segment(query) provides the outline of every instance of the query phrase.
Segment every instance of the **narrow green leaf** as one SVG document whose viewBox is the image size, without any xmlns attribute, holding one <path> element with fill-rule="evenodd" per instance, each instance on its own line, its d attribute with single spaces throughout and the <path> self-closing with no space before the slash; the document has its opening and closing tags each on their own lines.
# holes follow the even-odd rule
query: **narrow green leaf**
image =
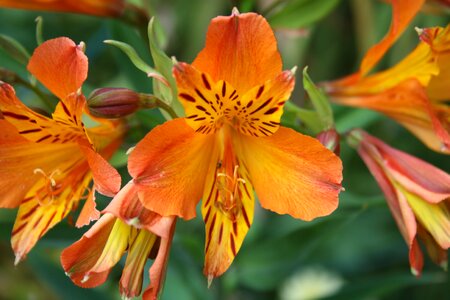
<svg viewBox="0 0 450 300">
<path fill-rule="evenodd" d="M 18 62 L 24 65 L 26 65 L 27 64 L 30 57 L 30 55 L 26 49 L 16 40 L 8 36 L 0 34 L 0 49 L 1 49 Z"/>
<path fill-rule="evenodd" d="M 290 0 L 283 7 L 270 16 L 268 19 L 272 26 L 276 28 L 281 28 L 296 29 L 306 27 L 314 24 L 331 12 L 341 0 Z"/>
<path fill-rule="evenodd" d="M 149 77 L 153 77 L 159 80 L 164 82 L 165 80 L 164 76 L 161 75 L 158 71 L 147 64 L 137 53 L 133 47 L 125 43 L 113 40 L 104 40 L 105 43 L 116 47 L 123 51 L 129 58 L 134 65 L 140 70 L 146 73 Z"/>
<path fill-rule="evenodd" d="M 184 110 L 181 104 L 178 100 L 177 95 L 177 89 L 175 80 L 172 74 L 173 62 L 164 52 L 158 45 L 158 40 L 157 29 L 157 24 L 154 17 L 150 20 L 148 27 L 148 35 L 150 47 L 150 51 L 156 68 L 168 81 L 168 86 L 161 83 L 157 81 L 153 81 L 153 86 L 154 94 L 159 98 L 165 101 L 171 106 L 178 116 L 184 116 Z M 163 113 L 165 117 L 169 117 L 167 116 Z"/>
<path fill-rule="evenodd" d="M 38 46 L 42 44 L 44 42 L 43 33 L 43 21 L 44 21 L 42 17 L 40 16 L 39 16 L 35 19 L 36 25 L 36 41 Z"/>
<path fill-rule="evenodd" d="M 322 124 L 322 130 L 330 129 L 334 127 L 333 114 L 328 98 L 324 92 L 315 86 L 314 82 L 312 81 L 307 72 L 307 66 L 303 70 L 303 82 L 304 88 L 308 94 Z"/>
<path fill-rule="evenodd" d="M 293 112 L 295 115 L 302 123 L 315 134 L 319 133 L 323 128 L 322 128 L 318 113 L 315 111 L 310 110 L 302 108 L 301 108 L 297 106 L 291 102 L 286 102 L 284 109 L 285 109 L 286 113 Z"/>
</svg>

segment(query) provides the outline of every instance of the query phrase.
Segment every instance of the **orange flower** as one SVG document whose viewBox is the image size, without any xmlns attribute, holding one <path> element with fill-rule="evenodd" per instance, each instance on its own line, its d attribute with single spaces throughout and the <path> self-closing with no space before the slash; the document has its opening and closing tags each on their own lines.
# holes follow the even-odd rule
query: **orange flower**
<svg viewBox="0 0 450 300">
<path fill-rule="evenodd" d="M 57 38 L 44 43 L 36 49 L 28 65 L 29 71 L 60 99 L 51 119 L 28 109 L 16 96 L 14 90 L 10 85 L 0 82 L 0 159 L 1 163 L 0 176 L 0 207 L 5 208 L 20 207 L 12 234 L 12 246 L 16 256 L 16 263 L 22 260 L 40 238 L 51 228 L 63 219 L 71 210 L 76 208 L 80 200 L 86 196 L 87 200 L 76 225 L 82 226 L 99 217 L 99 212 L 95 209 L 94 190 L 112 197 L 120 188 L 120 176 L 106 161 L 120 144 L 124 128 L 121 123 L 97 120 L 99 124 L 91 129 L 83 125 L 82 116 L 85 100 L 79 90 L 87 75 L 88 64 L 87 58 L 78 46 L 68 38 Z M 87 190 L 93 177 L 95 181 L 94 189 L 89 191 Z"/>
<path fill-rule="evenodd" d="M 382 57 L 396 39 L 406 27 L 411 19 L 420 8 L 423 1 L 393 1 L 393 22 L 390 33 L 378 44 L 369 50 L 362 62 L 359 72 L 343 79 L 325 84 L 328 91 L 334 101 L 341 104 L 371 109 L 383 113 L 399 122 L 414 134 L 433 150 L 450 154 L 450 109 L 443 101 L 450 99 L 450 94 L 447 88 L 450 84 L 450 26 L 444 29 L 439 27 L 420 30 L 420 42 L 416 49 L 396 65 L 384 71 L 370 75 L 366 75 Z"/>
<path fill-rule="evenodd" d="M 93 15 L 100 16 L 118 16 L 122 14 L 125 5 L 124 0 L 80 0 L 76 1 L 66 0 L 19 0 L 21 1 L 13 0 L 0 0 L 0 7 L 6 7 L 22 9 L 55 11 L 66 12 L 70 12 Z"/>
<path fill-rule="evenodd" d="M 409 258 L 413 275 L 419 276 L 423 266 L 423 256 L 418 244 L 417 237 L 424 243 L 432 260 L 445 269 L 447 268 L 447 250 L 450 246 L 450 175 L 439 169 L 421 160 L 401 151 L 395 149 L 363 131 L 357 129 L 350 132 L 348 141 L 356 147 L 358 152 L 377 181 L 386 197 L 387 202 L 400 230 L 410 249 Z"/>
<path fill-rule="evenodd" d="M 234 11 L 231 16 L 214 18 L 208 30 L 206 45 L 192 64 L 178 63 L 173 70 L 177 83 L 179 99 L 183 103 L 187 117 L 173 120 L 155 128 L 138 144 L 129 157 L 128 169 L 139 189 L 139 197 L 145 207 L 164 216 L 174 215 L 187 219 L 194 218 L 198 201 L 203 198 L 202 213 L 206 226 L 205 266 L 204 271 L 210 281 L 227 270 L 240 248 L 253 220 L 254 204 L 254 188 L 263 207 L 280 214 L 289 214 L 294 217 L 309 220 L 330 214 L 338 206 L 338 194 L 341 189 L 342 167 L 340 159 L 316 140 L 279 125 L 284 103 L 288 100 L 294 85 L 294 74 L 290 71 L 283 71 L 273 32 L 264 18 L 254 13 L 240 14 Z"/>
<path fill-rule="evenodd" d="M 89 231 L 85 233 L 81 239 L 64 250 L 61 255 L 61 262 L 66 273 L 76 285 L 86 288 L 95 287 L 104 283 L 113 266 L 117 264 L 125 252 L 128 252 L 120 284 L 120 291 L 124 299 L 129 299 L 140 295 L 142 288 L 144 266 L 148 258 L 156 259 L 149 271 L 150 279 L 150 285 L 144 293 L 143 299 L 157 299 L 163 284 L 172 239 L 175 227 L 175 217 L 163 217 L 144 208 L 138 199 L 136 185 L 130 181 L 116 196 L 108 207 L 104 210 L 104 214 Z"/>
</svg>

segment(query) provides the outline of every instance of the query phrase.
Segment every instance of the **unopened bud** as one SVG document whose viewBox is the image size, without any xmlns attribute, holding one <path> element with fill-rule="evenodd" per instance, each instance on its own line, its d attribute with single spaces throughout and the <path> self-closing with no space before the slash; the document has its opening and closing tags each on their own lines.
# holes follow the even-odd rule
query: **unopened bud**
<svg viewBox="0 0 450 300">
<path fill-rule="evenodd" d="M 332 151 L 337 155 L 341 154 L 340 153 L 340 136 L 338 132 L 333 128 L 320 132 L 317 136 L 317 139 L 327 148 Z"/>
<path fill-rule="evenodd" d="M 140 105 L 140 95 L 134 91 L 124 88 L 101 88 L 93 91 L 87 100 L 87 105 L 91 114 L 94 116 L 104 118 L 118 118 L 126 116 L 133 113 L 139 109 Z"/>
</svg>

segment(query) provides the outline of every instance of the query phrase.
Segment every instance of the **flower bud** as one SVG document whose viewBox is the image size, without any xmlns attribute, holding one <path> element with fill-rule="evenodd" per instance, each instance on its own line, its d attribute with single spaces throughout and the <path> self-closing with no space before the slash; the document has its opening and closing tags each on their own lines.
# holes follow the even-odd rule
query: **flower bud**
<svg viewBox="0 0 450 300">
<path fill-rule="evenodd" d="M 91 114 L 94 116 L 104 118 L 118 118 L 126 116 L 133 113 L 139 109 L 140 105 L 140 98 L 139 94 L 131 90 L 124 88 L 101 88 L 93 91 L 87 99 L 87 105 Z"/>
<path fill-rule="evenodd" d="M 327 148 L 332 151 L 337 155 L 341 154 L 340 153 L 340 137 L 338 132 L 333 128 L 320 132 L 317 136 L 317 139 Z"/>
</svg>

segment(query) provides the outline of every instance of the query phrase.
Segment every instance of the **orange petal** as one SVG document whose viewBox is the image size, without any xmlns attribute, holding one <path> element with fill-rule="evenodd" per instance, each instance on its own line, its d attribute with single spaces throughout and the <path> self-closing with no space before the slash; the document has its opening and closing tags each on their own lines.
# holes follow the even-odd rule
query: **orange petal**
<svg viewBox="0 0 450 300">
<path fill-rule="evenodd" d="M 224 81 L 213 81 L 208 74 L 202 73 L 190 65 L 185 63 L 179 63 L 172 69 L 177 83 L 178 97 L 184 107 L 186 116 L 186 123 L 197 132 L 207 134 L 215 131 L 223 123 L 222 119 L 225 103 L 232 102 L 231 98 L 240 96 L 236 92 L 236 90 Z"/>
<path fill-rule="evenodd" d="M 132 179 L 130 182 L 126 184 L 114 198 L 108 206 L 104 209 L 103 213 L 111 213 L 129 225 L 139 229 L 144 229 L 153 233 L 161 237 L 168 238 L 167 233 L 167 227 L 174 222 L 172 217 L 163 217 L 145 208 L 142 204 L 138 197 L 138 188 Z"/>
<path fill-rule="evenodd" d="M 123 299 L 129 299 L 139 296 L 141 292 L 144 272 L 144 267 L 151 252 L 157 243 L 158 237 L 152 233 L 145 230 L 138 230 L 136 237 L 130 242 L 127 257 L 120 282 L 120 292 Z"/>
<path fill-rule="evenodd" d="M 149 287 L 145 291 L 143 295 L 143 300 L 150 300 L 159 299 L 163 287 L 169 256 L 176 223 L 176 218 L 172 218 L 172 222 L 167 224 L 165 232 L 161 240 L 158 252 L 156 258 L 151 267 L 149 271 L 150 283 Z"/>
<path fill-rule="evenodd" d="M 242 97 L 242 105 L 240 101 L 236 103 L 229 103 L 228 108 L 232 111 L 228 114 L 237 120 L 235 125 L 242 134 L 258 137 L 269 136 L 278 130 L 280 119 L 283 113 L 283 108 L 284 104 L 289 98 L 294 87 L 295 81 L 294 74 L 290 71 L 284 71 L 274 78 L 259 86 L 253 88 Z"/>
<path fill-rule="evenodd" d="M 146 208 L 164 216 L 176 215 L 188 219 L 195 217 L 195 208 L 202 195 L 204 180 L 210 160 L 209 156 L 214 145 L 214 135 L 206 135 L 196 134 L 186 123 L 184 119 L 175 119 L 155 128 L 140 141 L 129 156 L 128 169 L 139 189 L 139 198 Z"/>
<path fill-rule="evenodd" d="M 409 255 L 409 259 L 411 268 L 411 271 L 414 276 L 419 277 L 421 274 L 423 267 L 423 255 L 418 243 L 417 239 L 414 239 L 410 247 Z"/>
<path fill-rule="evenodd" d="M 129 234 L 129 226 L 123 223 L 114 216 L 110 214 L 106 214 L 99 219 L 83 236 L 80 240 L 63 250 L 61 254 L 61 263 L 66 273 L 76 285 L 83 287 L 94 287 L 103 283 L 106 279 L 110 270 L 120 259 L 125 251 L 128 244 Z"/>
<path fill-rule="evenodd" d="M 262 84 L 268 80 L 273 78 L 281 72 L 282 64 L 280 56 L 278 51 L 274 34 L 266 20 L 261 16 L 254 13 L 234 14 L 226 17 L 222 16 L 213 19 L 208 29 L 205 48 L 199 53 L 193 64 L 197 69 L 210 75 L 214 81 L 224 80 L 234 86 L 241 95 L 253 87 Z"/>
<path fill-rule="evenodd" d="M 88 67 L 88 62 L 87 58 L 80 48 L 71 39 L 64 37 L 49 40 L 41 44 L 34 52 L 28 64 L 28 70 L 45 86 L 60 99 L 64 99 L 70 94 L 78 91 L 87 77 Z"/>
<path fill-rule="evenodd" d="M 392 19 L 389 31 L 385 37 L 376 45 L 369 49 L 362 61 L 359 72 L 362 77 L 369 72 L 379 61 L 389 49 L 392 45 L 400 36 L 407 27 L 417 13 L 418 13 L 425 1 L 426 0 L 414 0 L 408 1 L 396 0 L 392 0 Z"/>
<path fill-rule="evenodd" d="M 76 225 L 79 228 L 89 224 L 93 221 L 98 220 L 100 217 L 100 212 L 96 209 L 95 194 L 95 190 L 94 190 L 90 192 L 77 220 Z"/>
<path fill-rule="evenodd" d="M 279 214 L 289 214 L 294 217 L 306 220 L 311 220 L 317 217 L 327 215 L 336 209 L 338 202 L 338 195 L 341 189 L 342 173 L 342 164 L 339 158 L 313 138 L 306 136 L 284 127 L 280 127 L 276 133 L 269 137 L 258 138 L 240 135 L 236 139 L 236 153 L 242 154 L 243 160 L 249 171 L 250 177 L 262 206 Z"/>
<path fill-rule="evenodd" d="M 387 175 L 386 170 L 379 163 L 382 159 L 381 155 L 377 148 L 373 147 L 365 134 L 364 137 L 358 148 L 358 152 L 385 195 L 387 203 L 401 233 L 408 245 L 410 246 L 416 234 L 416 223 L 415 216 L 403 196 L 401 201 L 399 201 L 397 192 L 390 180 L 391 180 Z"/>
<path fill-rule="evenodd" d="M 339 103 L 352 106 L 366 108 L 381 112 L 396 120 L 404 126 L 421 140 L 430 148 L 439 152 L 450 152 L 450 134 L 447 129 L 449 125 L 444 123 L 437 115 L 428 99 L 424 89 L 420 83 L 415 79 L 411 79 L 403 82 L 397 86 L 379 94 L 363 96 L 336 98 Z"/>
<path fill-rule="evenodd" d="M 448 249 L 443 249 L 436 241 L 422 226 L 418 226 L 418 234 L 421 240 L 424 244 L 426 248 L 429 255 L 433 262 L 440 266 L 445 270 L 447 270 L 448 259 L 447 250 Z"/>
<path fill-rule="evenodd" d="M 249 229 L 253 220 L 254 210 L 254 194 L 248 172 L 243 161 L 241 161 L 234 151 L 231 137 L 226 133 L 223 139 L 218 139 L 218 143 L 213 154 L 206 180 L 202 203 L 202 213 L 205 224 L 206 237 L 205 246 L 205 264 L 203 272 L 208 277 L 208 281 L 223 274 L 230 266 L 238 252 Z"/>
<path fill-rule="evenodd" d="M 2 160 L 0 171 L 0 193 L 2 196 L 0 199 L 0 207 L 9 208 L 18 207 L 28 192 L 37 181 L 43 178 L 43 174 L 49 175 L 55 172 L 59 172 L 71 166 L 76 166 L 81 162 L 83 158 L 80 152 L 74 144 L 43 144 L 38 147 L 33 143 L 28 142 L 15 145 L 9 145 L 3 144 L 0 148 L 0 156 Z M 16 187 L 11 190 L 11 186 Z"/>
<path fill-rule="evenodd" d="M 90 147 L 84 145 L 80 145 L 80 148 L 84 154 L 88 162 L 94 179 L 95 189 L 104 195 L 112 197 L 120 190 L 121 182 L 121 178 L 117 170 L 112 167 L 101 155 L 96 152 Z"/>
<path fill-rule="evenodd" d="M 41 115 L 33 111 L 23 104 L 16 96 L 13 87 L 7 84 L 0 84 L 0 109 L 2 112 L 3 118 L 15 127 L 25 139 L 39 143 L 57 143 L 72 141 L 84 136 L 82 129 L 77 127 L 65 118 L 66 119 L 61 118 L 58 120 L 63 121 L 58 123 L 47 117 Z M 59 106 L 63 105 L 61 101 Z M 77 117 L 81 118 L 81 114 Z"/>
<path fill-rule="evenodd" d="M 63 0 L 54 0 L 50 1 L 46 0 L 27 0 L 23 1 L 9 0 L 0 0 L 0 6 L 14 8 L 36 10 L 45 10 L 54 11 L 71 12 L 95 15 L 100 16 L 117 16 L 121 14 L 124 8 L 124 0 L 81 0 L 77 1 Z"/>
<path fill-rule="evenodd" d="M 393 148 L 376 138 L 366 133 L 361 132 L 365 143 L 375 146 L 379 154 L 379 158 L 385 165 L 393 179 L 404 187 L 409 191 L 419 196 L 430 203 L 438 203 L 450 197 L 450 175 L 430 164 L 411 155 Z"/>
<path fill-rule="evenodd" d="M 20 206 L 11 236 L 11 244 L 16 256 L 15 265 L 25 258 L 28 253 L 45 233 L 65 218 L 72 209 L 75 202 L 70 198 L 66 199 L 54 199 L 46 198 L 40 199 L 39 194 L 35 195 L 35 191 L 31 190 Z"/>
</svg>

